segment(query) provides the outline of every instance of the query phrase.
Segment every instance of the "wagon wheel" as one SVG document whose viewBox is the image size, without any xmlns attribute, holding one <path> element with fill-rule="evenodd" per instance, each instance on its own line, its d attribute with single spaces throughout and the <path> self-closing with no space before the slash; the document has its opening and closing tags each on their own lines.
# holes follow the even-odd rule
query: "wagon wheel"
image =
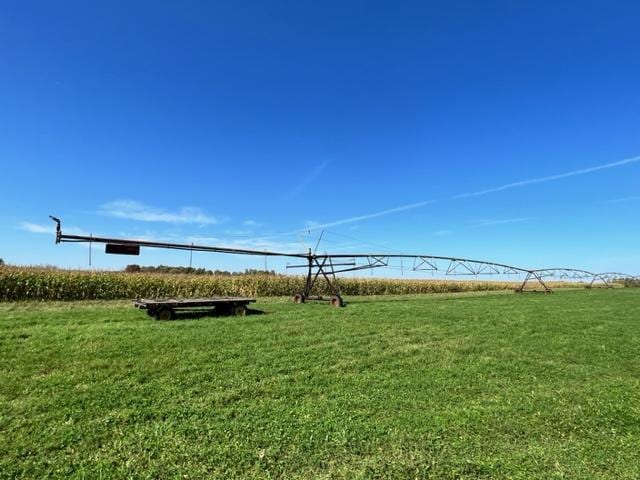
<svg viewBox="0 0 640 480">
<path fill-rule="evenodd" d="M 293 299 L 292 299 L 294 303 L 299 304 L 304 303 L 305 299 L 305 298 L 304 294 L 300 293 L 298 293 L 294 295 Z"/>
<path fill-rule="evenodd" d="M 330 300 L 330 304 L 335 307 L 340 307 L 344 306 L 344 304 L 343 299 L 338 295 L 334 295 L 336 296 L 332 296 Z"/>
<path fill-rule="evenodd" d="M 245 316 L 247 313 L 247 309 L 245 305 L 235 305 L 232 310 L 232 314 L 235 316 Z"/>
<path fill-rule="evenodd" d="M 155 318 L 158 320 L 167 321 L 172 319 L 174 315 L 174 311 L 170 308 L 164 307 L 156 311 Z"/>
</svg>

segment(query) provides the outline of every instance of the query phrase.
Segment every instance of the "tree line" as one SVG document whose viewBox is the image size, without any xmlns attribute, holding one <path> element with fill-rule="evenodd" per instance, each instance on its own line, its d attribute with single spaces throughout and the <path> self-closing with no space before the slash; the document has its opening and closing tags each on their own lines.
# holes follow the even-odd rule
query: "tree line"
<svg viewBox="0 0 640 480">
<path fill-rule="evenodd" d="M 256 269 L 246 269 L 242 272 L 229 271 L 225 270 L 212 270 L 203 268 L 199 268 L 178 266 L 168 266 L 164 265 L 152 266 L 143 266 L 136 264 L 129 264 L 123 270 L 128 273 L 162 273 L 181 274 L 204 275 L 232 276 L 247 275 L 279 275 L 273 270 L 268 271 Z"/>
</svg>

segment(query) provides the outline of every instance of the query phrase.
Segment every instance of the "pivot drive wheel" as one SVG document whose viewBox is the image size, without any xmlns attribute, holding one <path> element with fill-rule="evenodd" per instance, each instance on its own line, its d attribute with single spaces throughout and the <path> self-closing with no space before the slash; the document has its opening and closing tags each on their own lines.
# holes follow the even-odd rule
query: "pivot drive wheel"
<svg viewBox="0 0 640 480">
<path fill-rule="evenodd" d="M 343 299 L 338 295 L 334 295 L 336 296 L 332 296 L 330 300 L 330 304 L 335 307 L 340 307 L 344 306 Z"/>
<path fill-rule="evenodd" d="M 305 298 L 304 294 L 300 293 L 298 293 L 294 295 L 293 300 L 294 303 L 299 304 L 304 303 L 305 299 Z"/>
<path fill-rule="evenodd" d="M 247 312 L 247 309 L 245 305 L 236 305 L 233 307 L 232 314 L 235 316 L 245 316 Z"/>
<path fill-rule="evenodd" d="M 155 316 L 157 320 L 167 321 L 172 319 L 174 313 L 172 309 L 168 308 L 164 307 L 166 308 L 160 308 L 160 309 L 156 311 L 156 315 Z"/>
</svg>

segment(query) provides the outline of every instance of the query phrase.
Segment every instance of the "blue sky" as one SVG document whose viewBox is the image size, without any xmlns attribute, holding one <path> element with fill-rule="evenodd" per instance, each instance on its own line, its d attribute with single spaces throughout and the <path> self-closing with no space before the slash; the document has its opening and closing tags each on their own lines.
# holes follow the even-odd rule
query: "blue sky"
<svg viewBox="0 0 640 480">
<path fill-rule="evenodd" d="M 298 251 L 314 243 L 321 228 L 325 228 L 321 251 L 396 251 L 488 259 L 529 267 L 565 266 L 640 273 L 638 210 L 640 206 L 640 39 L 638 2 L 236 2 L 19 2 L 4 2 L 0 25 L 0 160 L 1 164 L 0 257 L 11 263 L 87 267 L 88 249 L 77 245 L 53 246 L 47 214 L 61 216 L 68 231 Z M 130 262 L 184 265 L 189 257 L 183 252 L 145 251 L 140 258 L 112 257 L 94 249 L 93 267 L 118 268 Z M 265 267 L 263 259 L 196 254 L 194 266 L 237 269 Z M 282 269 L 283 264 L 271 261 L 269 268 Z"/>
</svg>

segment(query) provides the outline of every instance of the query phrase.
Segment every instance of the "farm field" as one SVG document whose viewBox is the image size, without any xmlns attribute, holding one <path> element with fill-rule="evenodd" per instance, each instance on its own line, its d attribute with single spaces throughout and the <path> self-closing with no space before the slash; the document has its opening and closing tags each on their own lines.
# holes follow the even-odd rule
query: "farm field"
<svg viewBox="0 0 640 480">
<path fill-rule="evenodd" d="M 373 297 L 347 297 L 348 307 L 339 310 L 322 304 L 294 305 L 282 299 L 262 299 L 255 306 L 265 315 L 154 321 L 124 301 L 52 302 L 0 302 L 0 477 L 5 478 L 623 478 L 640 478 L 640 289 L 561 290 L 552 295 L 499 293 Z"/>
<path fill-rule="evenodd" d="M 270 297 L 279 296 L 291 296 L 304 288 L 305 276 L 281 275 L 245 275 L 229 276 L 157 273 L 131 273 L 103 271 L 62 270 L 32 267 L 22 267 L 0 266 L 0 301 L 47 300 L 114 300 L 140 297 L 153 298 L 161 297 L 250 296 Z M 470 280 L 462 278 L 436 279 L 423 279 L 355 278 L 341 277 L 338 282 L 343 295 L 396 295 L 485 291 L 514 290 L 523 280 L 515 275 L 511 281 Z M 582 286 L 575 282 L 557 281 L 546 281 L 551 288 L 573 288 Z M 329 294 L 323 282 L 317 282 L 313 294 Z"/>
</svg>

